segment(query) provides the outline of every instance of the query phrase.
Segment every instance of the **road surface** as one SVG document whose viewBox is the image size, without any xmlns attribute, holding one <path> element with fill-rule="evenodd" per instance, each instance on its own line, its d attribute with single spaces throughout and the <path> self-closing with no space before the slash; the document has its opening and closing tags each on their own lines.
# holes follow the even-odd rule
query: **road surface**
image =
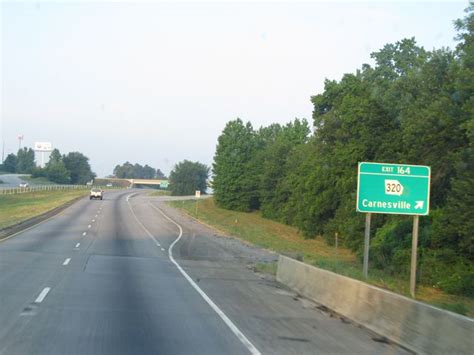
<svg viewBox="0 0 474 355">
<path fill-rule="evenodd" d="M 29 176 L 31 175 L 19 174 L 2 174 L 1 176 L 0 174 L 0 179 L 2 182 L 0 185 L 0 189 L 5 188 L 12 188 L 19 187 L 19 184 L 22 183 L 27 182 L 21 178 L 24 176 Z"/>
<path fill-rule="evenodd" d="M 0 244 L 0 354 L 251 354 L 394 354 L 405 353 L 402 348 L 382 342 L 372 333 L 320 310 L 312 303 L 300 298 L 274 281 L 252 271 L 247 265 L 253 260 L 275 259 L 275 255 L 245 245 L 232 239 L 215 236 L 213 232 L 164 205 L 161 197 L 148 197 L 142 191 L 130 198 L 133 190 L 107 192 L 103 201 L 81 200 L 55 217 Z"/>
</svg>

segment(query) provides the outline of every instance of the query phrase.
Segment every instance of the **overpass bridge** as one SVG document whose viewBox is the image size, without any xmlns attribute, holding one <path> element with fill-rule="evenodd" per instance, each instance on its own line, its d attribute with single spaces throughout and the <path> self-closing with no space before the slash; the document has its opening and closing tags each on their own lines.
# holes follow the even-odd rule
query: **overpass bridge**
<svg viewBox="0 0 474 355">
<path fill-rule="evenodd" d="M 129 184 L 128 188 L 129 187 L 133 187 L 139 185 L 160 186 L 160 188 L 167 189 L 169 184 L 169 180 L 163 179 L 135 179 L 115 178 L 98 178 L 100 179 L 96 179 L 96 181 L 98 180 L 103 181 L 107 183 L 112 183 L 117 182 L 121 184 L 125 183 L 124 182 Z"/>
<path fill-rule="evenodd" d="M 126 179 L 131 182 L 131 187 L 133 187 L 135 185 L 158 185 L 163 188 L 168 188 L 168 184 L 169 184 L 168 180 L 156 179 Z"/>
</svg>

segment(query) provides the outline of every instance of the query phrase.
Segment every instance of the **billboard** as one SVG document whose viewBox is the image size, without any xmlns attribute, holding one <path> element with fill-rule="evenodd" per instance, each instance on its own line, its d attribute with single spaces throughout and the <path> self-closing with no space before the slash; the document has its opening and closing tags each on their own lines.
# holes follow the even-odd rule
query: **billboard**
<svg viewBox="0 0 474 355">
<path fill-rule="evenodd" d="M 43 152 L 50 152 L 53 150 L 51 142 L 35 142 L 34 149 L 34 151 Z"/>
</svg>

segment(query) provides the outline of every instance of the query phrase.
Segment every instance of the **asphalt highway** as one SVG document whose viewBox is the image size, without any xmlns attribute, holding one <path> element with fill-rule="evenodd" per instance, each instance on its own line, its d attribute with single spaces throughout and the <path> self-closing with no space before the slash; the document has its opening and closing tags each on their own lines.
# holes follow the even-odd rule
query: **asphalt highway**
<svg viewBox="0 0 474 355">
<path fill-rule="evenodd" d="M 4 175 L 0 175 L 0 179 L 3 183 L 0 183 L 0 189 L 8 188 L 12 188 L 19 187 L 20 183 L 24 183 L 25 181 L 21 178 L 24 176 L 28 176 L 30 175 L 20 174 L 2 174 Z"/>
<path fill-rule="evenodd" d="M 249 269 L 247 257 L 259 252 L 241 247 L 237 254 L 232 245 L 216 237 L 213 232 L 164 205 L 161 198 L 152 198 L 140 191 L 107 192 L 103 201 L 81 200 L 55 217 L 0 243 L 0 354 L 275 354 L 393 354 L 404 353 L 404 349 L 381 341 L 373 333 L 316 309 L 313 305 Z"/>
</svg>

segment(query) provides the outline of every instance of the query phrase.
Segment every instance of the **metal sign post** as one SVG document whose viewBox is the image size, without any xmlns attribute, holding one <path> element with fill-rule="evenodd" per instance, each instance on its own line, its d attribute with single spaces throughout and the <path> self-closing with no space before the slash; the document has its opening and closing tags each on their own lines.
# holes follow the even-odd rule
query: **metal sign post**
<svg viewBox="0 0 474 355">
<path fill-rule="evenodd" d="M 368 265 L 369 251 L 370 235 L 371 217 L 371 213 L 367 213 L 366 215 L 365 226 L 364 247 L 363 271 L 364 278 L 368 279 Z"/>
<path fill-rule="evenodd" d="M 371 213 L 414 215 L 410 280 L 410 294 L 415 298 L 417 255 L 419 216 L 429 214 L 430 181 L 431 173 L 430 167 L 426 166 L 384 163 L 360 162 L 358 168 L 357 202 L 356 211 L 366 213 L 364 244 L 364 252 L 363 271 L 364 277 L 368 278 L 368 265 L 370 234 Z"/>
<path fill-rule="evenodd" d="M 201 191 L 200 190 L 196 190 L 195 192 L 196 206 L 196 218 L 198 215 L 198 201 L 201 195 Z"/>
<path fill-rule="evenodd" d="M 413 225 L 412 248 L 411 261 L 410 284 L 410 293 L 413 298 L 415 298 L 416 277 L 417 261 L 417 252 L 418 238 L 419 216 L 415 214 L 413 221 Z"/>
</svg>

